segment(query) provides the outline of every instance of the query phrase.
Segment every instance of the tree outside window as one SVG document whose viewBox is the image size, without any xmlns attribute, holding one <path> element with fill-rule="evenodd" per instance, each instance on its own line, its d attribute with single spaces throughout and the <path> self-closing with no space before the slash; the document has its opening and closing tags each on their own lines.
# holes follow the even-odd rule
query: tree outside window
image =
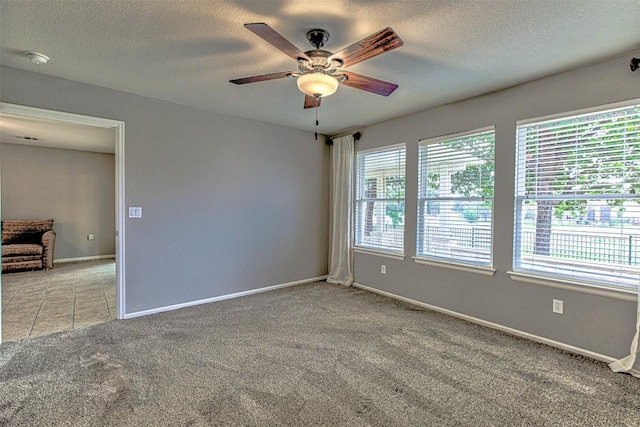
<svg viewBox="0 0 640 427">
<path fill-rule="evenodd" d="M 640 230 L 635 222 L 640 222 L 640 199 L 636 193 L 640 179 L 640 105 L 527 124 L 518 125 L 518 151 L 515 266 L 554 275 L 576 277 L 586 281 L 605 282 L 618 285 L 637 283 L 640 260 L 636 243 L 640 243 Z"/>
</svg>

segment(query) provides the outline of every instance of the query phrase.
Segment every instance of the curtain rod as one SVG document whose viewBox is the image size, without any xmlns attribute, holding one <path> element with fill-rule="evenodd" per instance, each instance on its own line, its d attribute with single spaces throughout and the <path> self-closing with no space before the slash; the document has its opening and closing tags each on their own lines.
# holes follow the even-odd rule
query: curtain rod
<svg viewBox="0 0 640 427">
<path fill-rule="evenodd" d="M 349 135 L 349 133 L 344 133 L 346 134 L 341 134 L 331 137 L 326 141 L 329 146 L 333 144 L 333 139 L 343 136 Z M 358 141 L 361 137 L 362 135 L 360 131 L 357 131 L 351 135 L 353 136 L 355 141 Z"/>
</svg>

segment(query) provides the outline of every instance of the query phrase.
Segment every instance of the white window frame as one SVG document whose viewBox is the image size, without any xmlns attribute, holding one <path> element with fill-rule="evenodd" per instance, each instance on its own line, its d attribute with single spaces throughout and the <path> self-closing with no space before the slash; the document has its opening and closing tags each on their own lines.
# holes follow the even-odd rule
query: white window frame
<svg viewBox="0 0 640 427">
<path fill-rule="evenodd" d="M 454 269 L 472 271 L 490 275 L 496 273 L 493 269 L 494 197 L 491 197 L 491 208 L 488 233 L 483 234 L 486 241 L 486 234 L 489 236 L 488 247 L 488 261 L 474 260 L 453 255 L 453 253 L 446 254 L 446 250 L 436 255 L 425 247 L 425 224 L 429 202 L 475 202 L 487 200 L 487 197 L 461 196 L 450 196 L 452 195 L 430 197 L 427 191 L 427 175 L 432 172 L 428 169 L 428 165 L 423 163 L 423 152 L 428 146 L 482 134 L 493 134 L 494 144 L 492 159 L 495 163 L 495 125 L 482 128 L 420 140 L 418 146 L 418 177 L 416 247 L 416 255 L 414 259 L 416 263 L 442 266 Z M 482 251 L 478 249 L 476 255 L 480 255 Z M 471 227 L 474 232 L 475 228 Z"/>
<path fill-rule="evenodd" d="M 521 165 L 525 165 L 526 148 L 523 144 L 520 134 L 524 128 L 538 124 L 542 125 L 546 123 L 592 116 L 599 114 L 606 114 L 616 110 L 640 107 L 640 98 L 630 101 L 605 105 L 526 120 L 518 121 L 516 131 L 516 176 L 514 188 L 515 192 L 514 223 L 513 271 L 508 272 L 513 279 L 550 286 L 575 289 L 607 296 L 627 298 L 623 294 L 637 294 L 638 290 L 637 284 L 623 283 L 607 279 L 616 276 L 600 273 L 589 273 L 588 267 L 584 267 L 582 272 L 578 266 L 575 271 L 558 272 L 559 268 L 550 268 L 540 261 L 523 262 L 522 253 L 522 238 L 521 233 L 524 221 L 524 201 L 529 200 L 557 199 L 562 200 L 608 200 L 621 198 L 625 200 L 640 200 L 640 195 L 636 194 L 613 193 L 603 194 L 581 194 L 573 198 L 568 195 L 530 197 L 525 190 L 525 171 Z M 590 271 L 596 271 L 598 267 L 594 266 Z"/>
<path fill-rule="evenodd" d="M 405 208 L 405 218 L 406 216 L 406 142 L 382 147 L 358 151 L 356 154 L 356 162 L 355 173 L 356 173 L 354 197 L 354 220 L 355 224 L 354 229 L 354 251 L 359 252 L 382 256 L 397 259 L 404 259 L 405 233 L 405 225 L 403 220 L 401 228 L 401 247 L 366 242 L 362 235 L 364 231 L 363 217 L 361 210 L 367 202 L 391 202 L 402 203 Z M 405 193 L 403 198 L 397 198 L 391 199 L 377 196 L 374 198 L 366 197 L 363 184 L 365 177 L 365 172 L 361 166 L 364 156 L 380 153 L 396 150 L 403 151 L 404 163 L 402 167 L 403 176 L 405 180 Z M 387 176 L 381 174 L 380 179 L 384 180 Z M 384 183 L 380 187 L 384 192 Z"/>
</svg>

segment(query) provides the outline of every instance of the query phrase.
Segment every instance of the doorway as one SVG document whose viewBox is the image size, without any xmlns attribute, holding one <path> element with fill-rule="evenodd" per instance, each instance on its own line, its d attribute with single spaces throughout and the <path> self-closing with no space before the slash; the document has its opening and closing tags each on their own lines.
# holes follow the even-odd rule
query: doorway
<svg viewBox="0 0 640 427">
<path fill-rule="evenodd" d="M 114 150 L 113 151 L 114 156 L 112 160 L 115 164 L 115 252 L 115 310 L 117 319 L 123 319 L 125 312 L 125 273 L 124 240 L 125 236 L 124 227 L 125 210 L 124 205 L 124 122 L 114 120 L 41 109 L 5 103 L 0 103 L 0 113 L 5 115 L 18 116 L 24 118 L 38 119 L 70 125 L 84 125 L 84 126 L 110 130 Z M 93 263 L 86 260 L 77 260 L 77 271 L 93 268 L 90 264 L 97 264 L 97 270 L 108 274 L 109 261 L 96 259 Z M 2 342 L 2 315 L 0 311 L 0 342 Z M 69 264 L 61 264 L 67 272 L 71 269 Z M 2 289 L 2 279 L 0 279 L 0 289 Z"/>
</svg>

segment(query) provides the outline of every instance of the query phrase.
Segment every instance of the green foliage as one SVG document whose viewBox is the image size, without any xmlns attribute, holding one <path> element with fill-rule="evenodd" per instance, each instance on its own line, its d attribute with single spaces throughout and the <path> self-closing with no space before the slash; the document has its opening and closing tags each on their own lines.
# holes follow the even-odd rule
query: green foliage
<svg viewBox="0 0 640 427">
<path fill-rule="evenodd" d="M 493 197 L 494 193 L 494 175 L 495 167 L 494 160 L 495 143 L 493 134 L 489 135 L 474 135 L 467 137 L 444 142 L 444 145 L 448 148 L 457 150 L 471 155 L 479 160 L 480 164 L 467 165 L 464 170 L 454 173 L 451 178 L 451 191 L 456 194 L 460 194 L 466 197 Z"/>
<path fill-rule="evenodd" d="M 493 197 L 494 193 L 493 177 L 494 169 L 494 162 L 486 162 L 481 165 L 476 165 L 468 166 L 462 171 L 454 173 L 451 178 L 452 186 L 452 192 L 467 197 Z"/>
<path fill-rule="evenodd" d="M 578 217 L 586 215 L 586 200 L 566 200 L 557 204 L 554 208 L 553 215 L 559 219 L 562 219 L 566 213 Z"/>
<path fill-rule="evenodd" d="M 433 173 L 428 173 L 427 176 L 427 188 L 432 191 L 429 191 L 432 193 L 436 195 L 436 197 L 439 192 L 440 186 L 439 180 L 440 178 L 439 174 Z"/>
<path fill-rule="evenodd" d="M 387 203 L 385 207 L 385 214 L 391 218 L 393 227 L 397 227 L 398 225 L 402 223 L 403 219 L 404 211 L 404 205 L 400 203 Z"/>
<path fill-rule="evenodd" d="M 388 199 L 396 199 L 399 201 L 389 202 L 385 203 L 385 214 L 391 218 L 393 227 L 396 227 L 402 223 L 404 214 L 404 203 L 398 200 L 405 198 L 406 176 L 401 177 L 385 177 L 384 184 L 385 182 L 385 197 Z"/>
<path fill-rule="evenodd" d="M 458 171 L 451 175 L 451 193 L 458 194 L 467 197 L 483 197 L 492 198 L 494 194 L 494 175 L 495 165 L 493 160 L 495 143 L 493 134 L 481 134 L 440 142 L 441 145 L 449 149 L 458 151 L 469 155 L 476 158 L 476 161 L 467 165 L 464 170 Z M 427 173 L 427 187 L 438 194 L 440 189 L 440 176 L 436 173 Z"/>
<path fill-rule="evenodd" d="M 402 176 L 403 177 L 385 177 L 384 181 L 385 187 L 385 198 L 392 199 L 402 199 L 405 197 L 406 177 Z"/>
<path fill-rule="evenodd" d="M 579 196 L 632 194 L 640 181 L 640 109 L 636 109 L 636 113 L 623 119 L 619 118 L 607 118 L 580 124 L 581 118 L 575 118 L 560 123 L 554 122 L 549 125 L 540 125 L 527 137 L 526 145 L 527 173 L 525 177 L 525 190 L 532 195 L 574 195 L 573 199 L 555 203 L 553 213 L 556 218 L 563 218 L 565 213 L 574 217 L 586 214 L 587 200 Z M 608 205 L 612 207 L 622 207 L 623 200 L 607 200 Z"/>
</svg>

